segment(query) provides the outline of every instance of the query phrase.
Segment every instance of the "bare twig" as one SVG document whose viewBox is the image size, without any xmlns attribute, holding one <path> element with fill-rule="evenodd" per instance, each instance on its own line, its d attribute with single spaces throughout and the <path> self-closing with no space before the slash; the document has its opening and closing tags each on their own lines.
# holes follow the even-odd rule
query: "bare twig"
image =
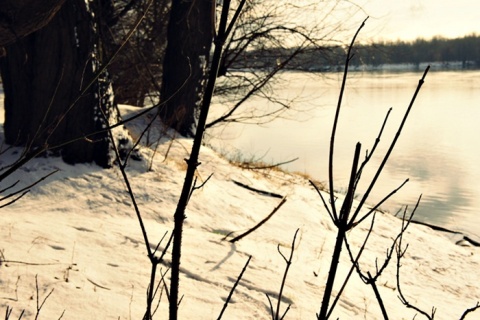
<svg viewBox="0 0 480 320">
<path fill-rule="evenodd" d="M 132 188 L 127 174 L 125 170 L 126 162 L 122 163 L 121 159 L 111 128 L 108 132 L 112 145 L 114 151 L 118 162 L 120 171 L 123 179 L 127 188 L 128 193 L 136 214 L 138 222 L 139 222 L 144 241 L 149 258 L 153 261 L 153 254 L 152 250 L 149 245 L 149 241 L 145 226 L 138 205 Z M 104 120 L 108 119 L 104 113 Z"/>
<path fill-rule="evenodd" d="M 397 192 L 410 180 L 406 179 L 400 186 L 393 190 L 373 207 L 361 218 L 357 221 L 353 220 L 357 217 L 354 215 L 351 220 L 350 223 L 351 226 L 357 225 L 367 218 L 369 216 L 374 212 L 379 209 L 380 206 Z"/>
<path fill-rule="evenodd" d="M 27 190 L 25 191 L 21 194 L 17 196 L 17 197 L 6 203 L 0 206 L 0 209 L 10 205 L 14 203 L 22 198 L 28 193 L 31 191 L 29 190 Z"/>
<path fill-rule="evenodd" d="M 7 305 L 5 316 L 5 320 L 9 320 L 12 312 L 13 310 L 13 308 L 11 308 L 8 306 Z M 19 316 L 18 320 L 21 320 L 25 312 L 25 310 L 22 310 Z"/>
<path fill-rule="evenodd" d="M 37 312 L 36 310 L 35 320 L 37 320 L 40 314 L 40 312 L 43 306 L 54 290 L 54 288 L 48 293 L 41 303 L 39 301 L 39 292 L 38 281 L 38 277 L 39 276 L 35 275 L 36 294 L 36 306 Z M 63 313 L 62 314 L 63 316 Z"/>
<path fill-rule="evenodd" d="M 421 88 L 425 81 L 425 78 L 430 68 L 428 65 L 424 72 L 422 77 L 419 82 L 407 109 L 395 135 L 381 163 L 378 168 L 376 173 L 370 184 L 359 203 L 358 207 L 353 216 L 352 222 L 356 217 L 363 206 L 369 195 L 388 160 L 390 155 L 392 152 L 400 135 L 415 101 L 418 94 Z"/>
<path fill-rule="evenodd" d="M 0 193 L 2 193 L 16 186 L 20 181 L 21 180 L 18 180 L 9 186 L 4 188 L 5 189 L 0 190 Z"/>
<path fill-rule="evenodd" d="M 41 146 L 43 147 L 39 147 L 33 148 L 29 150 L 18 160 L 7 169 L 3 172 L 0 175 L 0 181 L 1 181 L 10 175 L 32 159 L 38 156 L 43 153 L 46 149 L 46 146 Z"/>
<path fill-rule="evenodd" d="M 294 235 L 291 246 L 290 255 L 288 259 L 286 258 L 280 250 L 280 245 L 277 246 L 277 250 L 284 260 L 286 264 L 286 266 L 281 285 L 280 290 L 278 295 L 276 312 L 275 315 L 275 320 L 281 320 L 283 319 L 290 308 L 290 304 L 287 308 L 281 317 L 280 316 L 280 309 L 281 301 L 285 284 L 286 282 L 288 272 L 290 267 L 292 263 L 293 254 L 295 249 L 295 244 L 297 235 L 299 231 L 299 229 L 297 229 Z"/>
<path fill-rule="evenodd" d="M 321 199 L 325 208 L 327 211 L 332 221 L 335 221 L 335 219 L 331 211 L 329 206 L 328 206 L 326 201 L 321 192 L 321 191 L 312 180 L 309 180 L 310 184 L 314 187 Z"/>
<path fill-rule="evenodd" d="M 196 184 L 197 182 L 197 178 L 195 178 L 192 188 L 190 193 L 189 198 L 190 199 L 192 195 L 195 190 L 198 190 L 204 187 L 204 186 L 210 179 L 213 175 L 213 173 L 211 173 L 207 178 L 206 180 L 201 183 L 201 184 L 197 186 Z"/>
<path fill-rule="evenodd" d="M 478 301 L 477 303 L 474 307 L 466 309 L 464 313 L 462 315 L 459 320 L 464 320 L 465 318 L 468 314 L 473 312 L 477 310 L 478 309 L 480 309 L 480 304 Z"/>
<path fill-rule="evenodd" d="M 223 122 L 241 122 L 237 120 L 239 119 L 231 118 L 234 113 L 238 110 L 240 106 L 244 104 L 244 103 L 258 92 L 262 90 L 277 73 L 285 68 L 285 66 L 299 54 L 303 49 L 303 47 L 298 47 L 293 54 L 292 54 L 286 59 L 271 71 L 262 79 L 257 83 L 253 84 L 253 87 L 244 95 L 240 101 L 239 101 L 223 115 L 207 124 L 205 128 L 210 128 L 215 126 Z M 261 116 L 264 117 L 268 116 L 268 113 Z"/>
<path fill-rule="evenodd" d="M 8 195 L 4 197 L 0 198 L 0 201 L 3 201 L 21 193 L 21 195 L 13 200 L 7 203 L 0 206 L 0 208 L 2 208 L 18 200 L 22 197 L 27 193 L 28 193 L 31 188 L 49 177 L 57 172 L 59 170 L 55 170 L 42 177 L 33 183 L 21 189 L 11 193 Z"/>
<path fill-rule="evenodd" d="M 245 272 L 252 257 L 253 256 L 249 256 L 249 257 L 241 272 L 237 278 L 232 288 L 229 293 L 229 294 L 219 315 L 217 319 L 220 320 L 222 317 L 230 301 L 232 296 L 244 273 Z"/>
<path fill-rule="evenodd" d="M 154 298 L 155 287 L 156 271 L 158 266 L 163 260 L 164 255 L 166 254 L 173 238 L 173 233 L 159 258 L 155 256 L 157 250 L 166 233 L 153 251 L 150 244 L 142 216 L 127 174 L 125 168 L 127 164 L 128 156 L 122 164 L 122 162 L 116 142 L 111 129 L 108 129 L 108 133 L 120 170 L 133 206 L 140 226 L 147 252 L 147 254 L 151 264 L 150 283 L 147 292 L 147 300 L 146 313 L 143 319 L 152 320 L 152 306 Z M 103 114 L 105 121 L 107 121 L 107 116 Z"/>
<path fill-rule="evenodd" d="M 389 116 L 392 110 L 392 108 L 390 108 L 387 113 L 384 119 L 384 121 L 382 125 L 378 135 L 374 143 L 370 152 L 367 150 L 365 158 L 360 167 L 357 174 L 357 184 L 360 179 L 361 175 L 361 174 L 363 170 L 366 165 L 370 160 L 374 153 L 379 143 L 385 127 Z"/>
<path fill-rule="evenodd" d="M 14 309 L 9 309 L 11 308 L 7 305 L 5 316 L 5 320 L 8 320 L 10 317 L 11 313 L 13 310 Z"/>
<path fill-rule="evenodd" d="M 273 304 L 269 295 L 267 293 L 265 294 L 269 303 L 270 311 L 271 316 L 272 320 L 275 320 L 275 314 L 273 308 Z"/>
<path fill-rule="evenodd" d="M 236 237 L 230 240 L 228 241 L 232 243 L 233 243 L 239 240 L 248 235 L 256 230 L 271 218 L 283 205 L 286 201 L 286 197 L 284 197 L 281 201 L 272 211 L 267 217 L 262 220 L 256 225 L 247 231 Z"/>
<path fill-rule="evenodd" d="M 396 248 L 397 263 L 396 268 L 396 276 L 397 284 L 398 296 L 400 300 L 406 307 L 414 310 L 418 312 L 430 320 L 433 320 L 435 315 L 436 309 L 435 307 L 432 307 L 432 310 L 430 314 L 413 305 L 407 300 L 402 291 L 400 283 L 400 276 L 401 260 L 405 254 L 408 248 L 408 243 L 404 249 L 402 245 L 403 239 L 403 234 L 402 232 L 400 238 L 399 236 L 398 244 Z M 408 219 L 405 218 L 406 214 L 407 208 L 405 208 L 402 221 L 402 229 L 406 228 L 410 222 L 419 204 L 420 200 L 419 198 L 412 212 L 412 213 Z"/>
<path fill-rule="evenodd" d="M 161 276 L 157 286 L 154 293 L 153 297 L 156 297 L 159 289 L 160 289 L 160 294 L 158 298 L 158 302 L 154 309 L 152 311 L 152 318 L 157 311 L 160 305 L 161 300 L 163 295 L 163 293 L 164 289 L 167 297 L 167 301 L 169 300 L 168 289 L 168 287 L 165 282 L 165 277 L 167 274 L 169 270 L 168 268 L 163 274 L 161 268 L 160 271 Z"/>
<path fill-rule="evenodd" d="M 350 60 L 353 58 L 352 51 L 355 41 L 361 29 L 363 28 L 368 17 L 362 22 L 362 24 L 357 30 L 348 48 L 342 82 L 337 105 L 332 131 L 330 143 L 329 162 L 329 182 L 330 198 L 330 202 L 332 206 L 332 214 L 336 221 L 338 217 L 334 203 L 334 191 L 333 168 L 333 161 L 335 141 L 336 130 L 339 118 L 340 111 L 343 99 L 345 89 Z"/>
<path fill-rule="evenodd" d="M 56 265 L 60 265 L 62 264 L 67 265 L 67 263 L 34 263 L 21 261 L 15 260 L 2 260 L 0 264 L 1 266 L 1 263 L 9 263 L 26 265 L 37 266 L 47 266 Z M 77 264 L 72 264 L 75 265 Z M 68 265 L 70 265 L 69 263 Z"/>
</svg>

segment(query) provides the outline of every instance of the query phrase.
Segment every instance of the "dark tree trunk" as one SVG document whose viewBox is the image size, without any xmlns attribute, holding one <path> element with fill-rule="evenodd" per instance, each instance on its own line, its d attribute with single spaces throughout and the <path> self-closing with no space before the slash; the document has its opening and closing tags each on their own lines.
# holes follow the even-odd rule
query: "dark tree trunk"
<svg viewBox="0 0 480 320">
<path fill-rule="evenodd" d="M 62 5 L 65 0 L 44 0 L 40 1 L 36 0 L 0 0 L 0 46 L 4 46 L 10 44 L 31 33 L 45 26 L 52 18 Z"/>
<path fill-rule="evenodd" d="M 196 111 L 201 99 L 205 77 L 208 58 L 212 42 L 214 4 L 213 0 L 173 0 L 167 34 L 167 46 L 163 66 L 163 74 L 161 98 L 164 104 L 160 109 L 160 116 L 164 123 L 175 129 L 184 136 L 191 136 L 194 131 Z"/>
<path fill-rule="evenodd" d="M 109 97 L 110 93 L 108 80 L 101 76 L 79 99 L 80 94 L 91 81 L 98 68 L 95 45 L 99 41 L 96 37 L 91 15 L 84 0 L 68 0 L 46 27 L 22 39 L 6 48 L 7 56 L 1 59 L 0 65 L 5 95 L 5 139 L 8 144 L 55 151 L 60 151 L 64 160 L 69 163 L 89 162 L 94 161 L 102 166 L 108 166 L 109 162 L 108 152 L 109 144 L 106 132 L 91 134 L 102 130 L 106 125 L 103 114 L 109 116 L 113 102 Z"/>
</svg>

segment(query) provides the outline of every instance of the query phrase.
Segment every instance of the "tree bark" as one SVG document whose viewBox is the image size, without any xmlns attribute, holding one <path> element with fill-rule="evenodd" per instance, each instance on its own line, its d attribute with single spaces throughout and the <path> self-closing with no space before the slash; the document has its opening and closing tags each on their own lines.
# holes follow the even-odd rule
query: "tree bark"
<svg viewBox="0 0 480 320">
<path fill-rule="evenodd" d="M 213 36 L 213 24 L 214 2 L 210 0 L 173 0 L 167 34 L 167 46 L 163 66 L 163 73 L 161 99 L 163 104 L 160 108 L 160 116 L 163 122 L 175 129 L 184 136 L 193 136 L 194 130 L 197 106 L 199 105 L 203 91 L 205 77 Z"/>
<path fill-rule="evenodd" d="M 31 33 L 45 26 L 53 17 L 63 4 L 65 0 L 44 0 L 40 1 L 36 0 L 0 0 L 0 46 L 4 46 L 10 44 Z"/>
<path fill-rule="evenodd" d="M 108 151 L 109 147 L 107 132 L 91 135 L 105 128 L 104 114 L 108 117 L 113 104 L 107 78 L 99 79 L 80 97 L 85 88 L 92 80 L 98 68 L 95 46 L 98 41 L 95 32 L 92 17 L 84 0 L 68 0 L 46 27 L 20 40 L 6 48 L 7 56 L 1 59 L 0 66 L 5 95 L 5 139 L 8 144 L 33 148 L 41 148 L 61 153 L 64 160 L 69 163 L 89 162 L 93 161 L 104 167 L 109 165 Z"/>
</svg>

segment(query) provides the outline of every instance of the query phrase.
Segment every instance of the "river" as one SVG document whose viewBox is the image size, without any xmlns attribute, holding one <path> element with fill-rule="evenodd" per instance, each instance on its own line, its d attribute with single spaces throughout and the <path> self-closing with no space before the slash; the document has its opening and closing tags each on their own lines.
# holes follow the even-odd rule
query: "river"
<svg viewBox="0 0 480 320">
<path fill-rule="evenodd" d="M 394 214 L 406 204 L 412 209 L 421 193 L 423 197 L 414 219 L 461 232 L 480 240 L 480 71 L 430 71 L 415 103 L 397 145 L 368 201 L 373 203 L 381 199 L 408 178 L 409 182 L 381 208 Z M 279 119 L 261 126 L 235 124 L 210 131 L 220 138 L 211 138 L 209 142 L 222 151 L 232 146 L 248 159 L 251 154 L 268 162 L 280 162 L 299 157 L 297 161 L 282 166 L 287 170 L 305 173 L 320 181 L 328 182 L 328 153 L 331 130 L 342 74 L 330 73 L 321 77 L 310 73 L 294 72 L 285 72 L 281 76 L 287 86 L 275 92 L 275 97 L 289 99 L 297 96 L 297 103 L 304 111 L 293 115 L 294 119 Z M 362 182 L 357 190 L 360 196 L 373 175 L 395 133 L 423 72 L 355 72 L 350 74 L 337 130 L 334 164 L 335 189 L 342 191 L 347 187 L 354 148 L 357 141 L 362 143 L 362 154 L 371 149 L 388 109 L 393 108 L 379 146 L 363 175 Z M 267 105 L 264 100 L 257 98 L 249 102 L 250 107 Z"/>
</svg>

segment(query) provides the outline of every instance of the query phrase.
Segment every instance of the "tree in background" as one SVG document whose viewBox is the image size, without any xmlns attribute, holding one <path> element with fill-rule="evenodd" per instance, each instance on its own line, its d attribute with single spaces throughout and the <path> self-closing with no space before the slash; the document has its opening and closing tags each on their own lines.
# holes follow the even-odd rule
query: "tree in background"
<svg viewBox="0 0 480 320">
<path fill-rule="evenodd" d="M 163 66 L 163 72 L 161 94 L 161 104 L 159 114 L 164 123 L 175 129 L 184 136 L 193 136 L 197 109 L 202 97 L 204 82 L 213 38 L 215 3 L 211 0 L 191 0 L 189 1 L 173 1 L 170 13 L 167 36 L 167 46 Z"/>
<path fill-rule="evenodd" d="M 325 70 L 327 66 L 332 65 L 330 60 L 336 43 L 332 38 L 340 37 L 344 27 L 348 28 L 348 22 L 332 20 L 329 16 L 334 10 L 340 9 L 341 1 L 320 3 L 313 1 L 305 1 L 300 5 L 295 1 L 255 0 L 248 0 L 234 28 L 223 53 L 218 82 L 215 93 L 219 108 L 209 120 L 207 128 L 223 125 L 230 123 L 263 124 L 280 117 L 295 117 L 294 113 L 304 110 L 296 105 L 296 100 L 280 100 L 275 92 L 282 86 L 280 72 L 291 69 L 306 70 L 315 69 L 316 71 Z M 253 106 L 246 103 L 255 98 L 260 98 L 263 103 Z M 315 65 L 307 66 L 306 57 L 314 57 Z"/>
<path fill-rule="evenodd" d="M 1 60 L 0 64 L 5 96 L 5 139 L 8 144 L 27 147 L 27 150 L 51 151 L 60 152 L 64 160 L 69 163 L 88 162 L 94 161 L 98 164 L 105 167 L 109 165 L 109 145 L 107 133 L 104 129 L 108 125 L 107 120 L 113 111 L 113 94 L 106 74 L 96 75 L 99 70 L 98 49 L 100 40 L 97 33 L 89 4 L 94 7 L 98 3 L 81 0 L 66 1 L 46 27 L 6 47 L 6 56 Z"/>
<path fill-rule="evenodd" d="M 108 166 L 110 161 L 106 118 L 112 118 L 115 111 L 110 77 L 114 79 L 120 102 L 143 106 L 146 98 L 152 93 L 160 92 L 161 63 L 165 46 L 165 33 L 170 1 L 113 0 L 69 0 L 51 22 L 47 24 L 65 0 L 50 0 L 42 3 L 43 7 L 39 8 L 35 1 L 23 0 L 0 0 L 0 40 L 6 39 L 1 45 L 9 45 L 5 52 L 9 54 L 0 61 L 5 97 L 6 120 L 5 125 L 6 142 L 13 145 L 22 146 L 36 154 L 48 150 L 61 155 L 69 163 L 94 161 L 103 166 Z M 118 48 L 124 45 L 125 37 L 137 22 L 138 18 L 145 15 L 142 24 L 136 28 L 131 40 L 119 53 Z M 115 54 L 115 59 L 108 67 L 110 72 L 98 74 L 100 65 Z M 24 19 L 13 21 L 10 16 L 32 17 L 32 26 L 28 27 L 21 23 Z M 22 37 L 45 25 L 46 27 L 24 39 Z M 14 31 L 15 39 L 9 36 Z M 55 2 L 58 7 L 52 7 Z"/>
<path fill-rule="evenodd" d="M 320 8 L 317 2 L 303 3 L 300 7 L 295 1 L 272 1 L 248 0 L 226 44 L 218 76 L 221 77 L 215 93 L 225 110 L 222 114 L 208 123 L 206 128 L 228 122 L 238 122 L 261 123 L 273 120 L 287 110 L 292 110 L 290 103 L 276 99 L 272 86 L 277 74 L 307 51 L 322 56 L 330 49 L 333 37 L 341 32 L 340 22 L 329 21 L 328 15 L 340 5 L 336 2 L 327 4 Z M 163 68 L 160 115 L 164 123 L 176 129 L 183 135 L 191 135 L 195 126 L 196 112 L 198 104 L 201 99 L 203 76 L 208 60 L 212 38 L 213 14 L 213 1 L 173 1 L 171 10 L 167 36 L 167 48 Z M 265 97 L 278 107 L 273 111 L 260 108 L 245 111 L 244 102 L 256 96 Z M 318 13 L 316 19 L 301 19 L 297 13 L 309 11 Z M 230 72 L 241 69 L 241 73 Z M 254 50 L 255 58 L 250 55 Z"/>
<path fill-rule="evenodd" d="M 46 0 L 42 1 L 30 0 L 0 0 L 0 47 L 10 44 L 27 35 L 45 26 L 53 17 L 60 8 L 65 0 Z M 4 49 L 0 48 L 3 54 L 4 54 Z"/>
<path fill-rule="evenodd" d="M 112 79 L 117 102 L 141 106 L 158 104 L 161 120 L 182 134 L 189 137 L 194 132 L 198 106 L 202 96 L 205 73 L 207 69 L 214 34 L 216 2 L 212 0 L 173 1 L 169 0 L 73 0 L 66 3 L 54 20 L 45 28 L 8 47 L 8 56 L 2 59 L 1 71 L 5 89 L 5 104 L 6 112 L 5 133 L 8 144 L 60 151 L 64 159 L 69 163 L 94 161 L 106 167 L 108 160 L 108 144 L 104 118 L 113 112 L 113 97 L 107 73 L 101 74 L 97 80 L 99 64 L 115 54 L 115 58 L 108 67 Z M 290 103 L 276 99 L 271 84 L 279 72 L 290 66 L 301 65 L 305 53 L 321 56 L 331 47 L 331 39 L 341 32 L 340 22 L 329 22 L 328 18 L 338 3 L 315 5 L 306 8 L 290 1 L 271 1 L 247 0 L 246 8 L 228 39 L 219 74 L 221 78 L 216 93 L 226 111 L 216 119 L 210 120 L 207 127 L 229 122 L 261 123 L 278 117 L 286 110 L 292 110 Z M 241 108 L 247 100 L 256 96 L 265 97 L 279 106 L 274 112 L 258 108 L 252 111 Z M 297 16 L 301 12 L 314 12 L 318 21 Z M 135 26 L 133 36 L 127 44 L 123 43 L 125 36 Z M 145 14 L 145 19 L 137 26 L 137 18 Z M 242 73 L 231 72 L 242 68 Z"/>
<path fill-rule="evenodd" d="M 100 35 L 106 55 L 111 56 L 123 42 L 128 32 L 133 29 L 133 34 L 128 42 L 111 63 L 108 68 L 110 74 L 112 78 L 116 101 L 123 104 L 138 106 L 155 105 L 160 99 L 162 68 L 162 62 L 165 54 L 168 18 L 170 12 L 171 0 L 144 1 L 136 0 L 119 0 L 115 1 L 107 0 L 102 0 L 103 7 L 98 16 Z M 144 17 L 140 24 L 135 27 L 139 15 Z"/>
<path fill-rule="evenodd" d="M 227 106 L 221 115 L 207 124 L 207 128 L 230 122 L 240 122 L 261 123 L 260 118 L 273 118 L 288 106 L 276 99 L 272 89 L 276 79 L 275 75 L 286 67 L 301 52 L 308 41 L 307 31 L 302 37 L 303 30 L 296 24 L 290 22 L 286 14 L 290 5 L 288 1 L 278 2 L 250 0 L 246 4 L 234 28 L 223 53 L 219 73 L 220 78 L 215 92 L 218 100 L 222 105 Z M 279 104 L 279 108 L 272 113 L 260 108 L 245 111 L 243 107 L 244 103 L 254 97 L 262 97 Z M 299 47 L 286 49 L 292 45 L 299 45 Z M 241 69 L 241 72 L 234 72 Z M 309 44 L 314 44 L 312 40 Z"/>
</svg>

